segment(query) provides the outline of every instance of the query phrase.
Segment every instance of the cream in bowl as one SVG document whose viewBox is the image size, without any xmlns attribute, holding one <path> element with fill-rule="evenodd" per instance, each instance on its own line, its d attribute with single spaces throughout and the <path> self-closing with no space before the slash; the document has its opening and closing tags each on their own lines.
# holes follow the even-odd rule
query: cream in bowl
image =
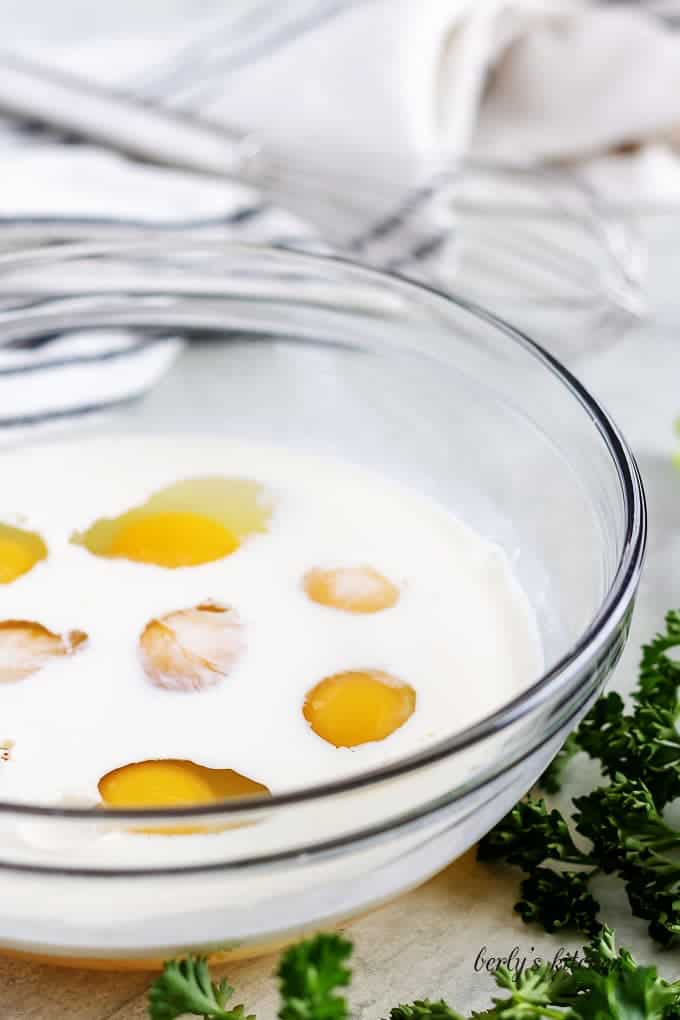
<svg viewBox="0 0 680 1020">
<path fill-rule="evenodd" d="M 529 603 L 503 551 L 420 493 L 351 464 L 271 446 L 223 440 L 138 437 L 46 446 L 31 451 L 31 476 L 22 470 L 24 453 L 4 457 L 4 476 L 11 484 L 15 506 L 49 551 L 38 566 L 0 588 L 0 719 L 14 751 L 0 774 L 2 800 L 55 806 L 75 801 L 95 807 L 144 808 L 215 803 L 231 796 L 283 794 L 343 779 L 408 757 L 466 728 L 513 698 L 535 680 L 543 666 L 538 631 Z M 45 491 L 55 464 L 73 466 L 72 484 Z"/>
</svg>

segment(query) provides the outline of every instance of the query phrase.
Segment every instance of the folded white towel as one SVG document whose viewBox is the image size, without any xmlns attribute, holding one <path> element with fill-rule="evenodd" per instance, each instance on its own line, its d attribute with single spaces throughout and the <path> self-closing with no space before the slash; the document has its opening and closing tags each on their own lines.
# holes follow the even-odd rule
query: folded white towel
<svg viewBox="0 0 680 1020">
<path fill-rule="evenodd" d="M 247 67 L 221 88 L 218 80 L 184 90 L 176 101 L 255 130 L 283 153 L 303 159 L 314 152 L 350 183 L 360 167 L 388 180 L 419 181 L 433 162 L 470 153 L 518 163 L 560 159 L 583 159 L 621 143 L 669 140 L 680 127 L 680 35 L 642 9 L 569 0 L 427 0 L 374 0 L 350 7 L 346 13 L 286 46 L 264 63 Z M 680 163 L 673 176 L 680 180 Z"/>
<path fill-rule="evenodd" d="M 159 381 L 179 353 L 181 341 L 173 338 L 143 339 L 124 332 L 97 331 L 92 333 L 76 333 L 48 340 L 35 347 L 0 352 L 0 421 L 5 439 L 13 439 L 24 430 L 48 427 L 93 413 L 117 408 L 140 397 Z"/>
<path fill-rule="evenodd" d="M 234 69 L 227 35 L 220 41 L 219 19 L 194 25 L 187 41 L 185 25 L 166 36 L 92 38 L 57 48 L 50 42 L 16 40 L 15 48 L 43 61 L 101 83 L 116 86 L 253 132 L 289 166 L 314 165 L 349 196 L 359 181 L 374 181 L 373 200 L 398 194 L 449 159 L 468 154 L 523 164 L 539 160 L 585 160 L 619 144 L 655 142 L 669 144 L 680 137 L 680 34 L 644 8 L 574 0 L 420 0 L 347 0 L 335 16 Z M 16 195 L 16 176 L 2 198 L 4 208 L 29 203 L 29 182 L 22 183 Z M 134 181 L 126 189 L 121 176 L 117 186 L 127 194 L 109 201 L 135 204 Z M 680 165 L 664 176 L 674 196 L 680 176 Z M 46 200 L 38 177 L 34 197 L 44 209 Z M 291 0 L 285 8 L 310 7 L 309 0 Z M 197 195 L 211 186 L 196 181 Z M 2 45 L 12 47 L 11 30 Z M 56 207 L 63 199 L 60 191 L 55 196 Z M 313 222 L 319 210 L 309 209 Z"/>
<path fill-rule="evenodd" d="M 317 235 L 308 225 L 282 209 L 274 208 L 251 188 L 211 181 L 197 181 L 191 176 L 139 165 L 87 146 L 69 146 L 47 143 L 28 149 L 19 146 L 3 159 L 3 187 L 0 191 L 0 241 L 4 227 L 13 227 L 12 242 L 22 227 L 40 226 L 41 221 L 62 221 L 65 236 L 77 224 L 109 223 L 148 224 L 175 232 L 183 229 L 220 231 L 223 236 L 254 243 L 310 244 Z M 19 343 L 0 348 L 0 427 L 9 439 L 29 427 L 44 426 L 121 405 L 145 394 L 163 376 L 182 348 L 179 338 L 143 339 L 124 332 L 97 331 L 44 338 L 34 345 Z"/>
</svg>

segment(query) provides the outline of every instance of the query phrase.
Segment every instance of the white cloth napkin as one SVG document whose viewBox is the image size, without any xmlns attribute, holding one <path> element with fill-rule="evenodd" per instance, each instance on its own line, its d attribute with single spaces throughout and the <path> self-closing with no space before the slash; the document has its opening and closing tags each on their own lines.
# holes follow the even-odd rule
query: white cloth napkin
<svg viewBox="0 0 680 1020">
<path fill-rule="evenodd" d="M 45 142 L 41 144 L 18 145 L 1 155 L 3 186 L 0 190 L 0 245 L 5 231 L 9 239 L 4 246 L 10 253 L 19 236 L 34 244 L 45 226 L 67 237 L 75 228 L 127 226 L 149 225 L 172 234 L 186 230 L 256 243 L 315 243 L 316 232 L 285 210 L 273 207 L 250 187 L 195 179 L 187 175 L 130 163 L 113 154 L 84 146 L 77 147 Z M 0 434 L 11 441 L 28 429 L 48 428 L 97 412 L 112 410 L 146 394 L 163 376 L 183 348 L 180 338 L 142 338 L 127 331 L 96 331 L 42 337 L 31 343 L 23 341 L 0 348 Z"/>
<path fill-rule="evenodd" d="M 680 34 L 644 10 L 565 0 L 365 0 L 353 3 L 301 35 L 236 69 L 220 56 L 220 16 L 196 25 L 190 5 L 191 37 L 187 37 L 188 22 L 168 33 L 112 40 L 90 37 L 56 49 L 48 40 L 7 37 L 3 45 L 57 66 L 254 132 L 290 171 L 293 184 L 281 198 L 289 211 L 264 203 L 254 189 L 133 163 L 91 145 L 75 145 L 23 130 L 8 121 L 0 132 L 0 225 L 41 219 L 120 220 L 176 227 L 220 224 L 228 237 L 271 242 L 310 242 L 337 226 L 337 205 L 311 200 L 310 188 L 295 186 L 296 167 L 315 168 L 320 183 L 342 198 L 356 255 L 446 281 L 456 223 L 445 200 L 436 202 L 442 165 L 466 155 L 520 163 L 560 160 L 576 165 L 601 192 L 618 199 L 675 200 L 680 196 L 680 166 L 672 147 L 680 136 Z M 108 336 L 101 397 L 94 379 L 95 346 L 83 353 L 83 337 L 59 338 L 59 358 L 49 355 L 44 341 L 36 358 L 24 349 L 0 351 L 0 424 L 44 419 L 85 407 L 72 371 L 86 358 L 88 409 L 141 393 L 168 367 L 172 347 L 158 341 L 156 371 L 146 370 L 142 386 L 135 338 Z M 52 372 L 54 397 L 45 374 L 40 385 L 27 385 L 30 363 L 36 373 Z M 111 344 L 117 348 L 118 385 L 111 390 Z M 613 148 L 640 144 L 632 155 L 612 155 Z M 412 201 L 413 188 L 422 186 L 428 201 Z M 58 360 L 66 376 L 44 365 Z"/>
<path fill-rule="evenodd" d="M 313 154 L 350 183 L 362 169 L 386 180 L 419 181 L 430 165 L 468 153 L 520 164 L 540 160 L 585 160 L 620 144 L 670 141 L 680 135 L 680 35 L 642 9 L 616 5 L 600 6 L 574 0 L 375 0 L 348 8 L 346 13 L 286 46 L 264 63 L 246 68 L 224 88 L 186 89 L 182 100 L 211 114 L 253 129 L 286 154 L 303 160 Z M 667 177 L 674 196 L 680 168 Z"/>
<path fill-rule="evenodd" d="M 92 39 L 57 49 L 48 42 L 23 43 L 21 50 L 96 81 L 159 97 L 168 103 L 252 131 L 293 165 L 312 163 L 349 186 L 363 175 L 396 185 L 420 180 L 434 163 L 468 153 L 521 163 L 539 159 L 584 159 L 619 144 L 678 140 L 680 129 L 680 35 L 645 8 L 574 0 L 349 0 L 342 11 L 233 71 L 227 61 L 224 74 L 212 36 L 219 32 L 220 18 L 191 29 L 203 44 L 186 39 L 186 25 L 170 34 L 110 40 Z M 194 69 L 173 76 L 172 71 L 194 49 Z"/>
</svg>

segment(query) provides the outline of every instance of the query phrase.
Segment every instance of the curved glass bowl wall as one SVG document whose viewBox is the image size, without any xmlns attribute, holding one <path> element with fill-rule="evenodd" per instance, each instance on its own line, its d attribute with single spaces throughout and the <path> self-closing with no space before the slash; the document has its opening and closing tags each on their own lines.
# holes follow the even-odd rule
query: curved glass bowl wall
<svg viewBox="0 0 680 1020">
<path fill-rule="evenodd" d="M 103 247 L 71 246 L 4 260 L 0 277 L 0 342 L 29 340 L 62 331 L 127 329 L 139 337 L 185 337 L 189 342 L 173 367 L 148 397 L 103 419 L 81 419 L 73 438 L 100 432 L 204 433 L 284 444 L 292 448 L 344 458 L 416 487 L 505 548 L 536 610 L 546 655 L 546 672 L 531 689 L 475 726 L 399 764 L 343 781 L 252 803 L 170 811 L 116 813 L 0 803 L 0 948 L 88 960 L 130 961 L 137 966 L 192 949 L 247 953 L 364 910 L 425 879 L 468 848 L 527 790 L 596 695 L 621 652 L 646 540 L 644 500 L 636 465 L 613 424 L 578 383 L 537 346 L 475 306 L 339 261 L 258 249 L 202 244 L 187 248 L 175 242 Z M 121 854 L 115 834 L 141 819 L 148 823 L 257 822 L 217 837 L 141 838 L 133 860 Z"/>
</svg>

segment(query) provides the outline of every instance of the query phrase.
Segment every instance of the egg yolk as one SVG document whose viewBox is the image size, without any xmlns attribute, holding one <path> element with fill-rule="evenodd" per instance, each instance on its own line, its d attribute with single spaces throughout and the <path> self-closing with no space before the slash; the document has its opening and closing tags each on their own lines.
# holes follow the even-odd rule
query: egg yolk
<svg viewBox="0 0 680 1020">
<path fill-rule="evenodd" d="M 70 539 L 96 556 L 121 558 L 168 568 L 196 566 L 221 559 L 234 552 L 245 537 L 267 531 L 272 508 L 268 493 L 260 483 L 249 479 L 208 477 L 184 480 L 157 491 L 144 503 L 130 509 L 116 517 L 96 519 L 83 533 L 75 532 Z"/>
<path fill-rule="evenodd" d="M 325 678 L 307 693 L 302 713 L 316 735 L 338 747 L 352 747 L 369 742 L 383 740 L 405 723 L 415 710 L 416 694 L 411 686 L 383 672 L 371 670 L 341 673 Z"/>
<path fill-rule="evenodd" d="M 2 524 L 0 528 L 0 584 L 8 584 L 30 571 L 39 561 L 47 557 L 47 548 L 43 540 L 38 534 Z"/>
<path fill-rule="evenodd" d="M 123 524 L 114 536 L 109 552 L 110 556 L 172 568 L 198 565 L 214 561 L 229 555 L 238 548 L 239 541 L 228 528 L 219 522 L 201 514 L 187 511 L 168 511 L 150 514 L 132 519 Z"/>
<path fill-rule="evenodd" d="M 222 800 L 252 796 L 266 796 L 271 793 L 267 787 L 231 769 L 214 769 L 185 760 L 168 759 L 143 761 L 126 765 L 107 773 L 99 782 L 98 787 L 103 803 L 107 806 L 125 809 L 173 807 L 217 803 Z M 153 834 L 176 835 L 212 831 L 208 826 L 179 826 L 172 827 L 135 829 L 135 831 Z"/>
<path fill-rule="evenodd" d="M 350 612 L 361 613 L 375 613 L 394 606 L 399 598 L 399 589 L 379 572 L 369 566 L 328 569 L 315 568 L 307 572 L 302 583 L 309 598 L 318 604 Z"/>
</svg>

